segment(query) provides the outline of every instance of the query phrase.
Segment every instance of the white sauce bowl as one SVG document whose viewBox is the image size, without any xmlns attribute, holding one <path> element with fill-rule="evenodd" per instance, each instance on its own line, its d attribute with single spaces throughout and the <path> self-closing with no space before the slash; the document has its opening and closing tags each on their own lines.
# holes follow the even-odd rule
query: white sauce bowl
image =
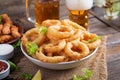
<svg viewBox="0 0 120 80">
<path fill-rule="evenodd" d="M 14 53 L 14 51 L 13 53 L 14 49 L 12 45 L 8 44 L 0 44 L 0 59 L 6 60 L 12 58 L 12 57 Z"/>
</svg>

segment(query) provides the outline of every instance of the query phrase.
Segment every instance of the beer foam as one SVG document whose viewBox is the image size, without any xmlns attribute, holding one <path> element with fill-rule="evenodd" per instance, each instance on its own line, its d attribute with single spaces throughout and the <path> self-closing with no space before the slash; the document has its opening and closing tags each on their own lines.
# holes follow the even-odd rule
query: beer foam
<svg viewBox="0 0 120 80">
<path fill-rule="evenodd" d="M 66 5 L 69 10 L 86 10 L 90 9 L 93 5 L 93 0 L 64 0 L 66 1 Z"/>
</svg>

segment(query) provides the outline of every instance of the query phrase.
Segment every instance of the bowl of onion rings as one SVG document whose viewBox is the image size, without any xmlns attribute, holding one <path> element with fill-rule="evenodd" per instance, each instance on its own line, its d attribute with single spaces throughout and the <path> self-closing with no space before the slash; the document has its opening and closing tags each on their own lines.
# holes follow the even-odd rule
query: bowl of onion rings
<svg viewBox="0 0 120 80">
<path fill-rule="evenodd" d="M 88 59 L 95 54 L 101 42 L 101 36 L 99 36 L 93 33 L 88 32 L 88 31 L 81 26 L 74 22 L 64 19 L 66 20 L 46 20 L 42 22 L 42 24 L 36 27 L 31 29 L 24 33 L 21 39 L 22 41 L 21 45 L 21 49 L 23 53 L 30 61 L 39 66 L 50 69 L 59 70 L 68 69 L 73 68 L 79 66 Z"/>
</svg>

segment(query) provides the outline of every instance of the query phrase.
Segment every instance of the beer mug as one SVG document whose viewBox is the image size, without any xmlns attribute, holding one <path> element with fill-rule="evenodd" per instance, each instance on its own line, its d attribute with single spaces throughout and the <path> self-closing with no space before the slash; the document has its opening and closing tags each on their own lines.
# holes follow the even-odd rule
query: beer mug
<svg viewBox="0 0 120 80">
<path fill-rule="evenodd" d="M 59 0 L 26 0 L 26 13 L 28 21 L 35 23 L 41 24 L 42 22 L 43 21 L 49 19 L 59 19 Z"/>
<path fill-rule="evenodd" d="M 69 19 L 79 24 L 85 28 L 88 29 L 88 14 L 89 8 L 90 10 L 93 5 L 93 0 L 65 0 L 66 5 L 69 11 Z"/>
</svg>

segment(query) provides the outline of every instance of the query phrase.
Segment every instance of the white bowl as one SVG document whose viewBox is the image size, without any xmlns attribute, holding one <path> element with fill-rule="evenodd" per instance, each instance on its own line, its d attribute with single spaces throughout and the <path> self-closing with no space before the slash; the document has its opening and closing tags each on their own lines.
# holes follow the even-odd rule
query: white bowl
<svg viewBox="0 0 120 80">
<path fill-rule="evenodd" d="M 25 52 L 23 48 L 22 43 L 21 44 L 21 49 L 26 58 L 27 58 L 32 62 L 37 65 L 48 69 L 61 70 L 73 68 L 81 65 L 81 63 L 85 61 L 95 54 L 98 49 L 97 47 L 90 55 L 89 55 L 79 60 L 66 62 L 54 63 L 47 63 L 43 62 L 31 57 Z"/>
<path fill-rule="evenodd" d="M 6 64 L 7 64 L 7 69 L 5 69 L 5 70 L 0 72 L 0 80 L 3 79 L 9 75 L 10 71 L 10 64 L 6 61 L 4 60 L 0 60 L 2 62 Z"/>
<path fill-rule="evenodd" d="M 14 50 L 13 46 L 9 44 L 0 44 L 0 59 L 2 59 L 6 60 L 12 58 L 12 57 L 14 54 L 13 50 L 14 52 Z"/>
</svg>

